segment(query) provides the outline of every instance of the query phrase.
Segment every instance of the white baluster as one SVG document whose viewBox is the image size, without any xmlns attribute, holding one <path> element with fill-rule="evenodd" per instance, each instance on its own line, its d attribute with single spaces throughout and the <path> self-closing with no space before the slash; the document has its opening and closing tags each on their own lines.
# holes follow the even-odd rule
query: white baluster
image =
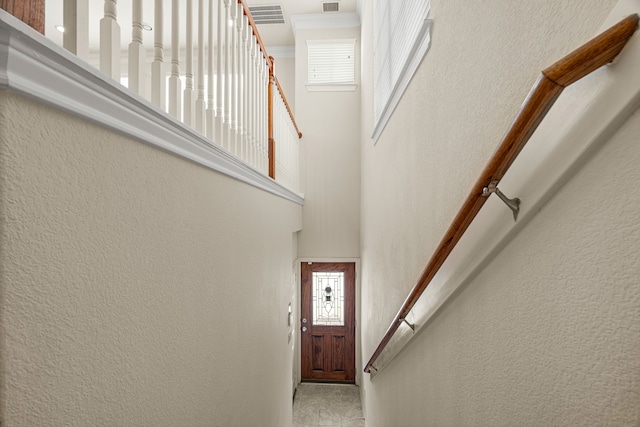
<svg viewBox="0 0 640 427">
<path fill-rule="evenodd" d="M 163 68 L 163 48 L 163 0 L 155 0 L 154 21 L 154 59 L 152 65 L 151 99 L 153 103 L 163 109 L 166 109 L 166 96 L 165 98 L 166 89 L 165 74 Z"/>
<path fill-rule="evenodd" d="M 179 53 L 180 49 L 179 42 L 179 0 L 172 0 L 172 15 L 171 44 L 171 71 L 169 81 L 169 113 L 181 121 L 181 108 L 180 104 L 181 86 L 181 82 L 179 78 Z"/>
<path fill-rule="evenodd" d="M 275 92 L 273 99 L 273 110 L 274 124 L 273 137 L 275 141 L 278 141 L 278 146 L 277 155 L 275 161 L 276 174 L 275 175 L 277 178 L 278 174 L 278 160 L 281 154 L 281 141 L 279 140 L 279 136 L 277 130 L 278 107 L 279 107 L 277 100 L 277 91 L 273 91 Z"/>
<path fill-rule="evenodd" d="M 185 87 L 183 97 L 183 122 L 190 127 L 194 127 L 194 114 L 193 114 L 195 103 L 193 69 L 193 0 L 186 0 L 186 38 L 185 73 Z"/>
<path fill-rule="evenodd" d="M 262 54 L 259 48 L 258 49 L 256 59 L 257 60 L 256 77 L 256 143 L 256 169 L 262 171 L 262 122 L 263 100 L 262 81 L 263 65 Z"/>
<path fill-rule="evenodd" d="M 292 161 L 293 167 L 292 172 L 293 176 L 292 191 L 298 192 L 300 188 L 300 174 L 299 169 L 300 165 L 299 158 L 299 136 L 293 122 L 293 120 L 290 116 L 290 122 L 289 124 L 293 150 L 292 153 Z"/>
<path fill-rule="evenodd" d="M 132 0 L 132 40 L 129 46 L 128 85 L 130 89 L 144 96 L 144 83 L 145 73 L 146 53 L 143 44 L 143 33 L 142 12 L 143 4 L 142 0 Z"/>
<path fill-rule="evenodd" d="M 89 9 L 88 0 L 64 0 L 63 9 L 63 24 L 64 28 L 63 41 L 63 47 L 73 53 L 80 58 L 87 61 L 89 56 L 88 36 L 89 30 Z"/>
<path fill-rule="evenodd" d="M 264 57 L 264 52 L 262 52 L 261 65 L 260 88 L 261 94 L 260 109 L 261 107 L 260 127 L 261 169 L 264 174 L 268 175 L 268 127 L 267 123 L 268 111 L 268 98 L 267 94 L 268 86 L 268 66 Z"/>
<path fill-rule="evenodd" d="M 243 62 L 244 66 L 242 72 L 244 77 L 243 82 L 244 87 L 243 110 L 243 121 L 242 119 L 243 127 L 242 131 L 243 133 L 243 142 L 245 154 L 243 160 L 249 164 L 250 153 L 249 130 L 248 122 L 249 118 L 249 106 L 251 102 L 249 85 L 250 86 L 249 74 L 250 60 L 250 54 L 249 37 L 251 33 L 251 27 L 249 24 L 248 16 L 244 16 L 245 22 L 243 34 L 243 44 L 244 48 L 243 53 L 244 57 Z"/>
<path fill-rule="evenodd" d="M 225 40 L 224 39 L 226 23 L 225 20 L 225 9 L 223 0 L 217 0 L 218 7 L 217 42 L 216 59 L 217 57 L 216 68 L 216 93 L 215 116 L 215 135 L 219 145 L 224 146 L 223 132 L 225 89 L 224 78 L 224 72 L 225 68 L 224 61 Z"/>
<path fill-rule="evenodd" d="M 247 113 L 246 120 L 246 131 L 247 157 L 246 162 L 250 165 L 252 165 L 252 137 L 251 114 L 253 102 L 252 93 L 253 89 L 252 84 L 252 70 L 253 66 L 252 47 L 251 43 L 252 39 L 252 29 L 249 25 L 248 31 L 247 52 L 247 65 L 246 69 L 247 75 L 247 87 L 245 99 L 246 101 L 246 109 Z"/>
<path fill-rule="evenodd" d="M 253 149 L 254 150 L 253 157 L 253 167 L 259 170 L 260 160 L 259 162 L 260 144 L 260 110 L 261 106 L 260 91 L 260 48 L 256 43 L 255 48 L 255 56 L 253 66 L 253 142 L 254 140 Z"/>
<path fill-rule="evenodd" d="M 278 92 L 277 85 L 274 89 L 274 140 L 277 145 L 275 164 L 276 164 L 276 180 L 284 185 L 288 179 L 286 167 L 286 163 L 288 156 L 288 150 L 287 137 L 284 131 L 284 119 L 283 115 L 284 105 L 279 90 Z"/>
<path fill-rule="evenodd" d="M 231 35 L 231 42 L 229 47 L 231 55 L 230 60 L 231 64 L 230 73 L 230 129 L 231 127 L 230 151 L 237 156 L 237 81 L 237 37 L 236 24 L 238 17 L 238 13 L 237 2 L 230 7 L 231 15 L 230 29 Z"/>
<path fill-rule="evenodd" d="M 225 65 L 224 84 L 224 97 L 223 136 L 223 146 L 231 151 L 231 114 L 232 80 L 231 76 L 232 72 L 231 59 L 232 43 L 231 32 L 232 34 L 232 29 L 230 25 L 231 17 L 231 7 L 229 0 L 225 0 L 225 19 L 224 23 L 225 33 L 225 57 L 224 61 Z"/>
<path fill-rule="evenodd" d="M 120 77 L 120 41 L 121 39 L 120 28 L 117 22 L 117 0 L 105 0 L 104 5 L 104 16 L 100 21 L 100 68 L 102 72 L 119 81 Z"/>
<path fill-rule="evenodd" d="M 251 56 L 252 54 L 251 75 L 251 118 L 250 122 L 251 128 L 251 136 L 252 154 L 251 165 L 257 169 L 258 167 L 257 155 L 258 151 L 258 101 L 259 97 L 258 88 L 258 84 L 259 54 L 260 50 L 257 42 L 257 38 L 255 34 L 252 34 L 251 41 L 252 46 Z"/>
<path fill-rule="evenodd" d="M 237 139 L 237 156 L 242 159 L 245 159 L 244 134 L 243 129 L 244 125 L 243 119 L 244 103 L 244 47 L 243 36 L 246 17 L 243 12 L 243 5 L 239 3 L 237 4 L 238 12 L 238 16 L 236 28 L 237 32 L 237 68 L 236 72 L 237 80 L 237 120 L 236 125 Z"/>
<path fill-rule="evenodd" d="M 216 47 L 214 40 L 214 33 L 216 20 L 214 11 L 216 6 L 213 0 L 209 0 L 208 5 L 208 49 L 207 64 L 208 74 L 207 78 L 208 82 L 206 120 L 206 137 L 211 140 L 215 140 L 215 89 L 214 83 L 215 85 L 214 74 L 215 76 L 214 62 Z"/>
<path fill-rule="evenodd" d="M 261 76 L 262 70 L 262 57 L 260 49 L 256 44 L 256 52 L 255 75 L 254 81 L 255 87 L 255 105 L 254 103 L 255 111 L 254 119 L 255 131 L 254 135 L 255 141 L 255 168 L 261 171 L 261 159 L 260 155 L 261 149 L 261 122 L 262 100 L 261 84 L 262 80 Z"/>
<path fill-rule="evenodd" d="M 198 0 L 198 55 L 197 84 L 196 114 L 195 121 L 195 128 L 199 133 L 204 134 L 205 132 L 205 116 L 206 108 L 204 88 L 204 18 L 205 14 L 204 7 L 204 0 Z"/>
</svg>

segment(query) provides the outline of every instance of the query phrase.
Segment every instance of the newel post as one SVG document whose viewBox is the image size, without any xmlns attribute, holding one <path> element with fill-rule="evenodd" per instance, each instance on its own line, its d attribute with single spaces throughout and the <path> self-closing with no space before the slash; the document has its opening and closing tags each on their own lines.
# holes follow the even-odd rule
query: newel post
<svg viewBox="0 0 640 427">
<path fill-rule="evenodd" d="M 0 8 L 6 11 L 35 29 L 44 35 L 45 15 L 45 0 L 0 0 Z"/>
<path fill-rule="evenodd" d="M 274 58 L 270 55 L 269 58 L 270 62 L 269 67 L 268 94 L 267 93 L 268 101 L 268 150 L 269 172 L 269 176 L 273 179 L 275 179 L 275 172 L 276 166 L 275 151 L 274 128 L 273 99 L 273 95 L 275 83 L 274 62 Z"/>
</svg>

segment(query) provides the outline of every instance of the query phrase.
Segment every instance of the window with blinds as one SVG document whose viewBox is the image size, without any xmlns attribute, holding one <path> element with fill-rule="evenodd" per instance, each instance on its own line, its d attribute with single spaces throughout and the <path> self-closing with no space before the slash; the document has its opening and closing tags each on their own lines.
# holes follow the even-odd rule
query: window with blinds
<svg viewBox="0 0 640 427">
<path fill-rule="evenodd" d="M 355 39 L 349 39 L 345 40 L 307 40 L 308 54 L 308 85 L 332 85 L 355 84 Z"/>
<path fill-rule="evenodd" d="M 428 17 L 430 9 L 430 0 L 375 0 L 374 11 L 374 131 L 372 137 L 376 142 L 429 47 L 431 21 Z"/>
</svg>

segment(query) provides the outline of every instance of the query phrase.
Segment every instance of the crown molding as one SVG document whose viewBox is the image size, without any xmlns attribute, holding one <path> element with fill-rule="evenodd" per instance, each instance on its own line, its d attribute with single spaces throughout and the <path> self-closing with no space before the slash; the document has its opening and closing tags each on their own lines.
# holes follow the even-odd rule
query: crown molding
<svg viewBox="0 0 640 427">
<path fill-rule="evenodd" d="M 0 10 L 0 88 L 9 89 L 110 129 L 144 143 L 174 154 L 296 203 L 303 204 L 303 198 L 247 164 L 220 146 L 196 132 L 137 94 L 102 73 L 59 46 L 3 10 Z"/>
</svg>

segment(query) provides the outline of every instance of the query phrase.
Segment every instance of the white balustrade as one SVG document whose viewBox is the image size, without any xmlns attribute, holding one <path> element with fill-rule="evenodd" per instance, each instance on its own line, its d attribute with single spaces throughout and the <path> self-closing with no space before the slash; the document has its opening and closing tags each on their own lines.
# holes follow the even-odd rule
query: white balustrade
<svg viewBox="0 0 640 427">
<path fill-rule="evenodd" d="M 152 65 L 151 100 L 153 103 L 163 109 L 166 109 L 166 99 L 165 95 L 166 91 L 165 78 L 165 74 L 163 68 L 164 56 L 163 52 L 164 48 L 163 41 L 163 0 L 155 0 L 154 21 L 154 59 Z"/>
<path fill-rule="evenodd" d="M 104 0 L 104 16 L 100 21 L 100 70 L 115 80 L 120 78 L 120 42 L 121 38 L 120 27 L 117 21 L 117 0 Z"/>
<path fill-rule="evenodd" d="M 231 26 L 231 7 L 230 0 L 224 0 L 225 11 L 224 30 L 225 28 L 224 42 L 224 62 L 225 66 L 224 77 L 224 86 L 223 119 L 223 123 L 222 146 L 232 151 L 230 142 L 231 138 L 231 134 L 230 130 L 231 126 L 231 107 L 232 81 L 231 77 L 232 71 L 232 57 L 231 52 L 232 40 L 231 35 L 232 31 Z"/>
<path fill-rule="evenodd" d="M 132 40 L 129 45 L 128 80 L 128 85 L 130 89 L 144 96 L 144 83 L 145 73 L 146 53 L 143 44 L 143 24 L 142 19 L 143 13 L 143 2 L 134 0 L 132 3 Z"/>
<path fill-rule="evenodd" d="M 276 158 L 276 176 L 278 181 L 286 187 L 294 191 L 298 191 L 299 187 L 299 136 L 290 116 L 282 94 L 276 90 L 274 97 L 274 138 L 277 143 Z"/>
<path fill-rule="evenodd" d="M 117 20 L 117 0 L 103 0 L 104 17 L 100 21 L 100 69 L 115 80 L 126 77 L 128 88 L 144 97 L 148 97 L 152 103 L 264 174 L 269 174 L 269 120 L 272 120 L 273 136 L 276 146 L 276 179 L 285 186 L 297 191 L 298 179 L 298 135 L 283 97 L 276 85 L 269 91 L 271 61 L 259 43 L 259 36 L 245 13 L 245 4 L 239 0 L 171 0 L 170 44 L 164 45 L 164 0 L 154 0 L 153 27 L 144 22 L 143 0 L 132 0 L 131 41 L 128 46 L 128 69 L 123 77 L 119 74 L 122 59 L 120 26 Z M 67 31 L 64 37 L 64 47 L 82 57 L 88 57 L 89 24 L 89 0 L 56 0 L 64 3 L 64 15 Z M 148 65 L 143 32 L 153 30 L 153 59 Z M 269 117 L 269 93 L 273 94 L 272 118 Z M 165 64 L 164 49 L 170 49 L 170 61 Z M 181 50 L 180 31 L 187 35 Z M 180 6 L 186 9 L 184 20 L 180 20 Z M 145 68 L 151 66 L 149 82 Z M 198 17 L 194 25 L 194 12 Z"/>
<path fill-rule="evenodd" d="M 179 23 L 179 0 L 172 0 L 172 14 L 171 19 L 172 23 L 171 28 L 171 68 L 169 80 L 169 114 L 180 120 L 182 118 L 180 98 L 182 83 L 180 79 L 179 64 L 180 66 Z"/>
<path fill-rule="evenodd" d="M 226 68 L 224 63 L 225 59 L 225 30 L 226 26 L 225 15 L 226 8 L 224 0 L 216 0 L 218 5 L 218 15 L 216 55 L 217 60 L 216 67 L 216 93 L 215 116 L 215 129 L 214 133 L 220 145 L 224 147 L 223 133 L 225 88 L 225 81 L 223 72 Z"/>
<path fill-rule="evenodd" d="M 63 47 L 87 62 L 89 55 L 89 7 L 88 0 L 64 0 L 63 9 L 63 24 L 64 28 L 63 41 Z"/>
<path fill-rule="evenodd" d="M 237 54 L 237 67 L 236 74 L 237 78 L 236 125 L 236 134 L 237 148 L 236 155 L 242 158 L 246 158 L 244 138 L 244 117 L 243 113 L 244 109 L 244 55 L 245 50 L 244 45 L 245 43 L 244 38 L 245 16 L 243 12 L 242 4 L 237 4 L 238 14 L 236 29 L 237 31 L 237 44 L 236 48 Z"/>
<path fill-rule="evenodd" d="M 259 143 L 261 135 L 259 129 L 259 116 L 260 108 L 259 103 L 261 102 L 260 93 L 261 80 L 260 79 L 260 65 L 262 56 L 261 51 L 257 43 L 257 36 L 254 34 L 251 41 L 255 42 L 252 53 L 253 62 L 252 69 L 252 98 L 258 102 L 252 102 L 252 129 L 253 153 L 252 166 L 259 170 Z"/>
<path fill-rule="evenodd" d="M 238 151 L 237 142 L 237 98 L 238 88 L 237 43 L 237 35 L 236 26 L 238 19 L 238 12 L 237 3 L 231 5 L 230 9 L 231 13 L 230 29 L 231 35 L 231 42 L 229 46 L 231 54 L 230 61 L 231 62 L 230 75 L 229 74 L 231 88 L 230 89 L 230 127 L 231 131 L 230 144 L 230 150 L 232 153 L 237 155 Z"/>
<path fill-rule="evenodd" d="M 213 0 L 208 0 L 208 20 L 207 59 L 207 97 L 206 120 L 206 137 L 211 140 L 216 140 L 215 136 L 215 82 L 214 78 L 215 74 L 214 61 L 217 49 L 214 37 L 214 33 L 216 26 L 216 18 L 214 12 L 217 6 Z"/>
<path fill-rule="evenodd" d="M 205 129 L 206 121 L 205 115 L 206 111 L 205 92 L 205 79 L 204 66 L 205 62 L 204 53 L 204 35 L 205 31 L 204 26 L 204 18 L 205 14 L 204 7 L 204 0 L 198 0 L 198 56 L 197 61 L 198 65 L 196 77 L 197 83 L 197 93 L 195 117 L 195 128 L 199 133 L 204 134 L 206 133 Z"/>
<path fill-rule="evenodd" d="M 185 56 L 185 88 L 183 94 L 183 122 L 189 126 L 194 128 L 194 114 L 195 100 L 193 66 L 193 0 L 186 0 L 186 28 L 185 47 L 186 51 Z"/>
<path fill-rule="evenodd" d="M 251 101 L 249 97 L 249 70 L 250 64 L 249 37 L 251 30 L 248 16 L 243 16 L 244 22 L 244 26 L 242 34 L 243 44 L 243 68 L 242 70 L 243 78 L 242 121 L 243 126 L 242 129 L 244 153 L 244 157 L 249 163 L 250 153 L 249 130 L 248 124 L 249 116 L 248 118 L 249 106 Z"/>
<path fill-rule="evenodd" d="M 249 141 L 250 147 L 249 164 L 255 168 L 257 164 L 256 159 L 256 144 L 257 140 L 256 135 L 256 116 L 257 102 L 253 102 L 258 99 L 256 90 L 257 86 L 257 55 L 259 51 L 256 38 L 252 30 L 250 48 L 250 64 L 249 68 L 250 88 L 249 96 L 252 101 L 249 105 Z"/>
<path fill-rule="evenodd" d="M 267 68 L 266 63 L 262 58 L 262 52 L 259 52 L 258 59 L 258 73 L 257 77 L 258 83 L 258 100 L 257 107 L 258 121 L 257 136 L 258 150 L 257 169 L 268 175 L 268 164 L 265 165 L 264 158 L 265 145 L 268 144 L 268 138 L 265 125 L 264 126 L 267 109 L 268 106 L 266 93 L 267 89 Z"/>
</svg>

